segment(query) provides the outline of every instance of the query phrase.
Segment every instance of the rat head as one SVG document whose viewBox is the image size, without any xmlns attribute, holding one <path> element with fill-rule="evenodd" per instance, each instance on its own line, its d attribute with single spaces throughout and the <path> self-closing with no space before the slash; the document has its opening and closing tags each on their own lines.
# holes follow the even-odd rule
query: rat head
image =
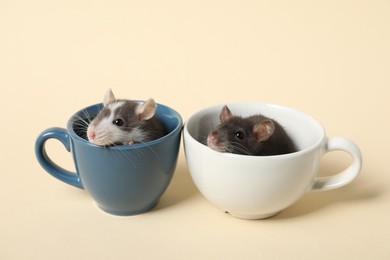
<svg viewBox="0 0 390 260">
<path fill-rule="evenodd" d="M 220 119 L 221 123 L 215 128 L 209 132 L 207 139 L 207 145 L 211 148 L 217 151 L 222 152 L 251 155 L 257 154 L 262 145 L 271 137 L 275 129 L 275 125 L 273 121 L 267 118 L 261 117 L 256 117 L 244 118 L 237 116 L 233 116 L 231 112 L 227 106 L 224 106 L 220 114 Z"/>
<path fill-rule="evenodd" d="M 156 105 L 153 99 L 150 99 L 144 102 L 139 103 L 126 100 L 116 100 L 113 93 L 110 88 L 106 93 L 103 101 L 104 107 L 92 121 L 88 127 L 87 132 L 88 140 L 96 145 L 107 146 L 117 144 L 130 144 L 142 142 L 145 137 L 145 133 L 142 129 L 142 126 L 145 121 L 150 119 L 155 115 L 156 109 Z"/>
</svg>

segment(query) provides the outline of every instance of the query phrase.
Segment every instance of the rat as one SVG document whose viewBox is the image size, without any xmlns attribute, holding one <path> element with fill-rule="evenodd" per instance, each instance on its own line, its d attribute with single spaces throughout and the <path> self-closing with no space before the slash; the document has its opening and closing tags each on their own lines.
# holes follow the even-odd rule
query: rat
<svg viewBox="0 0 390 260">
<path fill-rule="evenodd" d="M 146 142 L 165 136 L 166 132 L 161 122 L 155 117 L 156 109 L 156 102 L 152 99 L 143 102 L 139 102 L 120 99 L 116 99 L 111 89 L 109 89 L 105 94 L 103 102 L 104 107 L 99 112 L 96 117 L 92 120 L 87 129 L 87 136 L 89 141 L 94 144 L 101 146 L 124 145 L 128 145 Z"/>
<path fill-rule="evenodd" d="M 227 106 L 225 104 L 220 113 L 220 124 L 210 131 L 207 138 L 207 146 L 216 151 L 238 154 L 261 156 L 277 155 L 291 153 L 297 151 L 296 147 L 281 125 L 275 121 L 260 114 L 251 116 L 245 118 L 238 116 L 234 116 Z"/>
</svg>

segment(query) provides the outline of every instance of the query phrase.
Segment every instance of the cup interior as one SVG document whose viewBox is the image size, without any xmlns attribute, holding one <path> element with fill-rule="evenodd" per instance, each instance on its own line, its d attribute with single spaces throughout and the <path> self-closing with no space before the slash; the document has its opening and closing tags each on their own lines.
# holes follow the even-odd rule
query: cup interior
<svg viewBox="0 0 390 260">
<path fill-rule="evenodd" d="M 89 124 L 95 118 L 99 112 L 103 107 L 103 103 L 99 103 L 88 107 L 81 110 L 74 114 L 68 123 L 68 130 L 71 135 L 77 140 L 83 142 L 87 142 L 91 145 L 95 145 L 88 141 L 86 132 Z M 182 119 L 179 113 L 167 106 L 161 104 L 157 104 L 156 117 L 160 120 L 167 132 L 167 134 L 161 138 L 144 143 L 140 144 L 135 144 L 127 147 L 137 147 L 147 145 L 149 145 L 154 142 L 159 142 L 181 130 L 182 126 Z M 115 147 L 122 147 L 119 145 Z"/>
<path fill-rule="evenodd" d="M 285 130 L 297 147 L 298 152 L 317 146 L 323 139 L 325 135 L 324 130 L 320 123 L 306 114 L 296 110 L 272 104 L 256 103 L 234 103 L 230 104 L 226 104 L 234 115 L 244 117 L 261 114 L 278 122 Z M 211 129 L 220 123 L 219 115 L 224 105 L 217 105 L 199 111 L 192 115 L 186 123 L 185 129 L 194 140 L 204 145 L 206 145 L 207 136 Z M 246 155 L 238 155 L 242 157 Z"/>
</svg>

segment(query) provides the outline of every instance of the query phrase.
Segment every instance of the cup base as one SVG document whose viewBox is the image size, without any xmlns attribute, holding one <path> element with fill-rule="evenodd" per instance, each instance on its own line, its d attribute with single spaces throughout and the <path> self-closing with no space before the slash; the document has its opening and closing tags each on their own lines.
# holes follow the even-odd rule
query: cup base
<svg viewBox="0 0 390 260">
<path fill-rule="evenodd" d="M 105 212 L 105 213 L 116 216 L 121 216 L 125 217 L 128 216 L 139 215 L 147 212 L 151 210 L 155 207 L 156 207 L 159 201 L 158 201 L 148 206 L 143 209 L 139 210 L 136 210 L 122 211 L 106 209 L 97 204 L 96 204 L 98 208 Z"/>
<path fill-rule="evenodd" d="M 267 214 L 263 214 L 257 215 L 259 214 L 254 215 L 248 214 L 243 214 L 231 212 L 225 211 L 225 213 L 229 214 L 234 217 L 236 218 L 250 220 L 266 219 L 275 216 L 281 212 L 282 211 L 279 211 Z"/>
</svg>

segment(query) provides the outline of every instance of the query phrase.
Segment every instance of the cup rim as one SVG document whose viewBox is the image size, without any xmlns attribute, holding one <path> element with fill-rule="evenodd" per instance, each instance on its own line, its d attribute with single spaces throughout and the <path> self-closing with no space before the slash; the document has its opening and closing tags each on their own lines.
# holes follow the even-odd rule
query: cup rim
<svg viewBox="0 0 390 260">
<path fill-rule="evenodd" d="M 237 102 L 221 103 L 209 106 L 198 110 L 191 114 L 188 118 L 184 124 L 183 131 L 183 142 L 186 142 L 186 139 L 190 138 L 191 141 L 197 145 L 200 146 L 208 152 L 214 155 L 223 157 L 232 158 L 236 158 L 252 160 L 260 160 L 265 159 L 269 160 L 283 158 L 298 157 L 302 155 L 310 152 L 317 149 L 326 139 L 326 133 L 324 128 L 322 124 L 318 121 L 309 115 L 301 111 L 285 106 L 277 104 L 272 103 L 243 101 L 244 102 Z M 228 153 L 224 153 L 216 151 L 203 144 L 191 135 L 188 129 L 188 123 L 191 123 L 192 119 L 196 116 L 200 114 L 207 114 L 208 110 L 213 110 L 217 108 L 221 108 L 225 105 L 230 106 L 244 105 L 248 106 L 253 105 L 259 106 L 258 105 L 276 108 L 279 109 L 291 111 L 291 112 L 300 114 L 300 115 L 313 122 L 322 130 L 322 138 L 320 138 L 314 143 L 309 146 L 292 153 L 276 155 L 260 156 L 249 155 Z"/>
<path fill-rule="evenodd" d="M 67 126 L 68 134 L 71 135 L 73 140 L 76 140 L 81 143 L 88 146 L 104 149 L 121 150 L 137 149 L 139 148 L 148 147 L 155 144 L 160 143 L 164 141 L 174 135 L 183 128 L 183 121 L 181 115 L 174 109 L 170 107 L 160 103 L 156 103 L 157 107 L 162 107 L 169 110 L 173 113 L 174 117 L 178 119 L 178 123 L 173 130 L 172 130 L 167 134 L 161 137 L 147 142 L 134 144 L 130 145 L 119 145 L 104 147 L 106 146 L 100 146 L 92 143 L 76 134 L 73 128 L 73 125 L 76 120 L 80 118 L 77 116 L 84 112 L 82 111 L 87 111 L 93 109 L 98 108 L 99 110 L 103 108 L 103 103 L 98 103 L 91 105 L 79 110 L 72 115 L 68 121 Z M 128 100 L 138 102 L 141 100 Z"/>
</svg>

